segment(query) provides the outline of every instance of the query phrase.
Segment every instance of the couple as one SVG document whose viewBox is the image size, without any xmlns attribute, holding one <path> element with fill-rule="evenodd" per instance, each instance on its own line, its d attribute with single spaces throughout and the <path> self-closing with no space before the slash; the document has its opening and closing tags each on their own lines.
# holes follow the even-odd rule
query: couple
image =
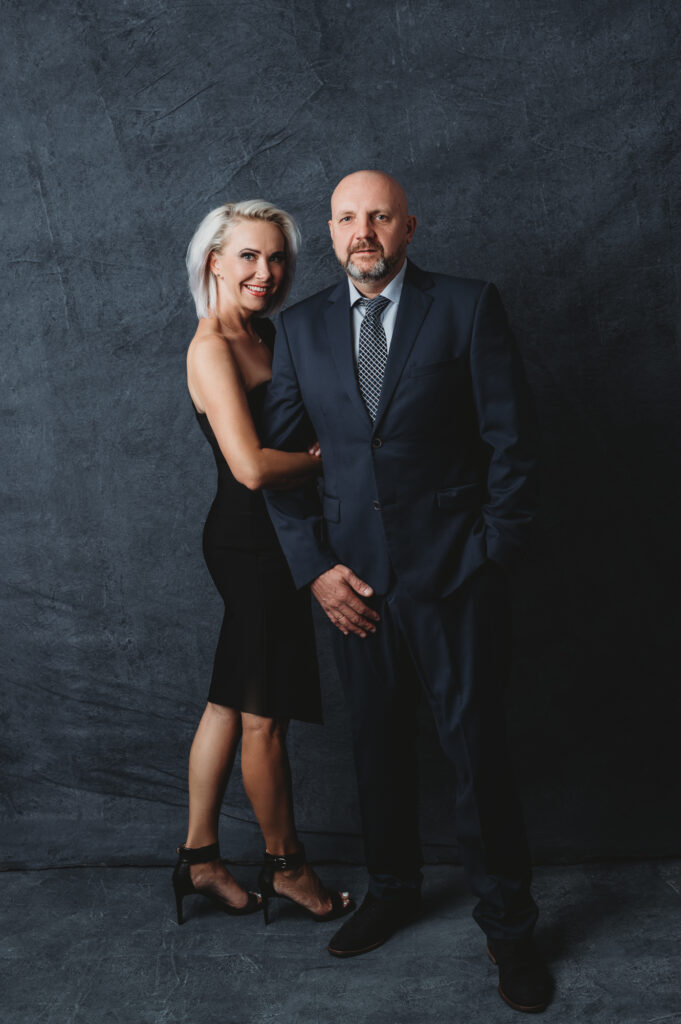
<svg viewBox="0 0 681 1024">
<path fill-rule="evenodd" d="M 274 896 L 291 899 L 323 922 L 355 908 L 347 892 L 328 892 L 308 863 L 295 829 L 285 734 L 288 719 L 320 720 L 319 690 L 309 603 L 313 594 L 334 625 L 335 656 L 350 708 L 369 884 L 366 899 L 329 942 L 329 952 L 343 958 L 374 950 L 418 914 L 421 885 L 415 719 L 421 689 L 432 710 L 443 749 L 457 771 L 457 833 L 466 873 L 478 900 L 473 916 L 486 934 L 489 955 L 499 968 L 499 994 L 517 1010 L 540 1011 L 549 1001 L 549 977 L 530 939 L 538 912 L 530 893 L 530 862 L 520 807 L 511 781 L 504 729 L 504 691 L 509 669 L 510 629 L 506 571 L 519 554 L 535 513 L 535 427 L 527 384 L 498 293 L 489 283 L 422 271 L 405 258 L 417 224 L 400 183 L 383 172 L 361 171 L 343 178 L 332 195 L 329 227 L 334 250 L 348 278 L 285 311 L 277 333 L 264 315 L 282 307 L 292 280 L 299 236 L 291 216 L 260 201 L 230 204 L 210 213 L 196 231 L 187 255 L 190 283 L 201 322 L 188 351 L 188 386 L 199 422 L 216 456 L 219 485 L 204 531 L 204 554 L 226 606 L 208 701 L 192 746 L 189 767 L 189 828 L 173 877 L 180 922 L 183 896 L 200 891 L 233 915 L 264 909 Z M 267 843 L 258 894 L 244 891 L 219 858 L 218 812 L 240 739 L 244 785 Z"/>
</svg>

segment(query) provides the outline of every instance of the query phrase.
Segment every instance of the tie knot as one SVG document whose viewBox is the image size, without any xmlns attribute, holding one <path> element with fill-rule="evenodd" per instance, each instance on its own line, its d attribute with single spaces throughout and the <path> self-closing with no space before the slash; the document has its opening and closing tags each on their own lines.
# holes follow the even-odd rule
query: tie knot
<svg viewBox="0 0 681 1024">
<path fill-rule="evenodd" d="M 363 315 L 366 316 L 379 317 L 387 305 L 389 304 L 390 300 L 382 296 L 371 299 L 364 298 L 359 300 L 359 304 L 363 311 Z"/>
</svg>

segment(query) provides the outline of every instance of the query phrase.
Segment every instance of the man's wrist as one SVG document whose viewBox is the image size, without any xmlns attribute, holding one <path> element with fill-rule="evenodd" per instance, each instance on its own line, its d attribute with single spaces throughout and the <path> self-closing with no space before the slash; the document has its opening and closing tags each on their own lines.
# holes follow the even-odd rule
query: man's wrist
<svg viewBox="0 0 681 1024">
<path fill-rule="evenodd" d="M 326 572 L 338 564 L 337 560 L 334 558 L 329 560 L 327 565 L 322 563 L 319 567 L 315 567 L 314 572 L 303 578 L 296 580 L 296 585 L 298 589 L 302 589 L 307 586 L 310 587 Z"/>
</svg>

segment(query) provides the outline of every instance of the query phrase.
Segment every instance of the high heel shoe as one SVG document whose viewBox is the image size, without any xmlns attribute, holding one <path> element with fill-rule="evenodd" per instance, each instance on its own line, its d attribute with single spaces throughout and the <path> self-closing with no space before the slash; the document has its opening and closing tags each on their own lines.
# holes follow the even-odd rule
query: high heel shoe
<svg viewBox="0 0 681 1024">
<path fill-rule="evenodd" d="M 265 851 L 263 865 L 260 871 L 258 881 L 265 924 L 269 924 L 269 899 L 280 898 L 288 900 L 307 912 L 313 919 L 319 922 L 329 921 L 349 913 L 354 908 L 354 903 L 350 898 L 346 905 L 343 900 L 349 897 L 349 893 L 337 891 L 328 894 L 332 901 L 332 909 L 324 914 L 316 914 L 288 895 L 276 891 L 274 887 L 274 876 L 278 871 L 295 870 L 300 868 L 307 862 L 304 848 L 301 843 L 300 849 L 296 853 L 283 855 L 273 855 Z"/>
<path fill-rule="evenodd" d="M 247 903 L 242 907 L 235 907 L 230 904 L 217 892 L 210 886 L 196 887 L 191 878 L 191 866 L 220 859 L 219 843 L 215 843 L 201 848 L 188 848 L 183 845 L 177 848 L 179 858 L 173 871 L 172 882 L 176 901 L 178 924 L 183 924 L 182 903 L 186 895 L 200 894 L 208 898 L 226 913 L 235 916 L 240 916 L 252 913 L 260 909 L 259 895 L 249 891 Z"/>
</svg>

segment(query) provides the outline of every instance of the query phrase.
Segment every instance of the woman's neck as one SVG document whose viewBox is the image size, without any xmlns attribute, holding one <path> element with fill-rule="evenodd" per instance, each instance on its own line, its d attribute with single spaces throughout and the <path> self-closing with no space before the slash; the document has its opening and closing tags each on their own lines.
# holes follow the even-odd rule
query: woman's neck
<svg viewBox="0 0 681 1024">
<path fill-rule="evenodd" d="M 221 329 L 226 335 L 249 336 L 253 335 L 252 316 L 251 311 L 245 311 L 234 309 L 234 307 L 223 306 L 218 308 L 217 314 Z"/>
</svg>

